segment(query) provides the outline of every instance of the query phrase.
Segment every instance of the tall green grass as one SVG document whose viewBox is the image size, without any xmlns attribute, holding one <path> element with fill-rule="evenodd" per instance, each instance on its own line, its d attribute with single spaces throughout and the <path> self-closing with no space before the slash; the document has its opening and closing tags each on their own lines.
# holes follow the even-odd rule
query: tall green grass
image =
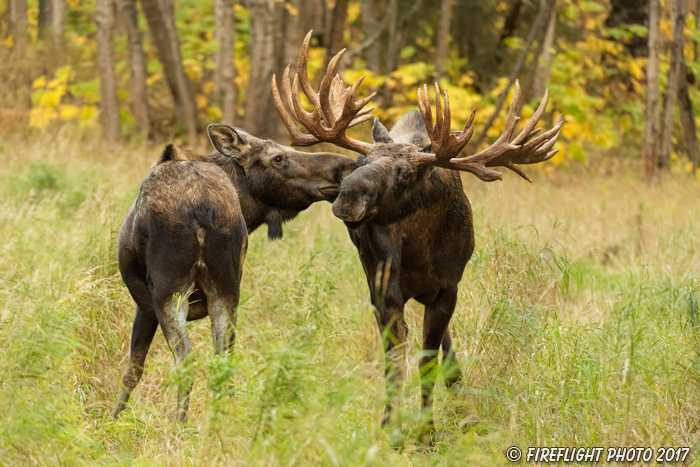
<svg viewBox="0 0 700 467">
<path fill-rule="evenodd" d="M 435 400 L 438 445 L 429 450 L 414 443 L 420 419 L 418 360 L 420 353 L 422 308 L 409 302 L 409 376 L 404 392 L 406 446 L 400 452 L 389 448 L 388 435 L 379 427 L 384 389 L 381 349 L 360 263 L 341 223 L 334 219 L 327 204 L 316 205 L 286 226 L 283 240 L 271 243 L 262 232 L 253 233 L 244 270 L 235 353 L 227 358 L 214 358 L 208 320 L 189 324 L 195 352 L 181 374 L 174 374 L 172 356 L 159 332 L 150 351 L 144 376 L 120 420 L 110 419 L 126 358 L 134 306 L 116 267 L 116 237 L 120 223 L 158 149 L 118 147 L 107 150 L 92 140 L 74 144 L 66 139 L 25 144 L 20 157 L 15 140 L 0 143 L 0 316 L 0 463 L 7 465 L 474 465 L 504 465 L 507 446 L 690 446 L 696 463 L 700 414 L 700 286 L 698 278 L 700 211 L 698 186 L 675 179 L 647 189 L 633 177 L 537 173 L 533 186 L 509 176 L 501 183 L 489 185 L 465 178 L 465 187 L 474 207 L 477 248 L 461 283 L 458 307 L 450 328 L 465 378 L 460 388 L 450 392 L 438 381 Z M 182 377 L 195 378 L 189 424 L 174 423 L 177 382 Z"/>
</svg>

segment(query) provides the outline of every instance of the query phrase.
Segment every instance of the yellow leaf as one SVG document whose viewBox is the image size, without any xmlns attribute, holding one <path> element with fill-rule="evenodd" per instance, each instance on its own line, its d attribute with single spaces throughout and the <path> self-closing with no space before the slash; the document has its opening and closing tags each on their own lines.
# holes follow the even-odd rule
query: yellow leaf
<svg viewBox="0 0 700 467">
<path fill-rule="evenodd" d="M 685 167 L 686 172 L 690 172 L 689 173 L 693 171 L 693 163 L 689 161 L 688 161 L 685 166 Z"/>
<path fill-rule="evenodd" d="M 67 104 L 59 106 L 59 113 L 61 119 L 66 120 L 74 119 L 78 117 L 80 113 L 80 108 L 74 105 Z"/>
<path fill-rule="evenodd" d="M 677 160 L 678 158 L 678 156 L 676 152 L 672 152 L 670 155 L 670 158 L 673 160 Z"/>
<path fill-rule="evenodd" d="M 210 95 L 214 89 L 215 88 L 215 84 L 214 82 L 209 80 L 204 83 L 202 88 L 205 95 Z"/>
<path fill-rule="evenodd" d="M 49 89 L 54 89 L 58 87 L 61 83 L 61 80 L 57 79 L 52 79 L 54 80 L 49 81 L 48 86 Z"/>
<path fill-rule="evenodd" d="M 293 6 L 293 5 L 289 3 L 285 3 L 285 7 L 286 9 L 291 15 L 296 16 L 299 14 L 298 9 Z"/>
<path fill-rule="evenodd" d="M 638 80 L 642 80 L 644 77 L 644 72 L 643 70 L 636 61 L 632 61 L 630 64 L 630 72 L 634 78 Z"/>
<path fill-rule="evenodd" d="M 12 48 L 14 44 L 13 37 L 11 34 L 10 36 L 8 36 L 6 40 L 2 42 L 3 45 L 9 48 Z"/>
<path fill-rule="evenodd" d="M 60 102 L 63 93 L 58 90 L 51 90 L 53 91 L 48 91 L 43 94 L 40 100 L 39 105 L 46 107 L 56 107 Z"/>
<path fill-rule="evenodd" d="M 44 87 L 46 84 L 46 79 L 44 75 L 41 76 L 41 77 L 37 79 L 33 82 L 32 87 L 35 88 Z"/>
<path fill-rule="evenodd" d="M 160 73 L 156 73 L 148 77 L 146 81 L 147 85 L 150 85 L 159 80 L 162 78 L 162 74 Z"/>
<path fill-rule="evenodd" d="M 37 128 L 42 128 L 48 125 L 53 119 L 57 117 L 57 114 L 55 110 L 51 108 L 38 107 L 30 110 L 30 126 Z"/>
<path fill-rule="evenodd" d="M 196 97 L 196 105 L 198 109 L 201 109 L 207 106 L 207 98 L 205 95 L 201 94 L 197 94 Z"/>
<path fill-rule="evenodd" d="M 700 168 L 697 168 L 695 172 L 695 176 L 696 184 L 699 184 L 700 186 Z"/>
<path fill-rule="evenodd" d="M 83 122 L 87 121 L 93 118 L 97 113 L 97 108 L 93 106 L 85 106 L 81 108 L 80 117 L 80 121 Z"/>
</svg>

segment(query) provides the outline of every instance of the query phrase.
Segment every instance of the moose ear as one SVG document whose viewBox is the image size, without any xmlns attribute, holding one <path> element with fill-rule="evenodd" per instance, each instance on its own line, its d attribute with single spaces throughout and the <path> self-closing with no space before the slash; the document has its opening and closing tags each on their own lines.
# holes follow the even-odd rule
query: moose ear
<svg viewBox="0 0 700 467">
<path fill-rule="evenodd" d="M 249 151 L 250 146 L 245 137 L 230 126 L 222 124 L 210 124 L 208 127 L 208 134 L 211 141 L 219 153 L 223 155 L 234 159 L 242 165 L 245 154 Z"/>
<path fill-rule="evenodd" d="M 392 138 L 390 137 L 389 133 L 382 123 L 380 122 L 378 118 L 375 118 L 373 127 L 372 131 L 372 135 L 374 143 L 389 143 L 393 142 Z"/>
</svg>

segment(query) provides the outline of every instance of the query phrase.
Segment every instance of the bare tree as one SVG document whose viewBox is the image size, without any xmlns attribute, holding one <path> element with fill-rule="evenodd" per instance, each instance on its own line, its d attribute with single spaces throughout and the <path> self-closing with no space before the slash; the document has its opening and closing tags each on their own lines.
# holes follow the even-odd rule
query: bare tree
<svg viewBox="0 0 700 467">
<path fill-rule="evenodd" d="M 436 55 L 435 68 L 435 72 L 438 78 L 445 76 L 445 67 L 449 45 L 450 28 L 452 13 L 452 6 L 453 0 L 442 0 L 441 5 L 441 17 L 438 32 Z"/>
<path fill-rule="evenodd" d="M 664 98 L 664 102 L 663 123 L 661 135 L 661 146 L 659 154 L 659 168 L 667 168 L 670 164 L 670 156 L 672 149 L 672 142 L 673 126 L 675 114 L 675 105 L 678 93 L 679 82 L 679 78 L 683 62 L 684 30 L 687 11 L 688 7 L 687 0 L 673 0 L 672 11 L 673 40 L 671 44 L 671 60 L 667 78 L 666 92 Z"/>
<path fill-rule="evenodd" d="M 14 37 L 16 42 L 20 43 L 23 42 L 26 37 L 27 29 L 27 0 L 9 0 L 8 8 L 9 12 L 9 20 L 10 32 Z"/>
<path fill-rule="evenodd" d="M 380 24 L 376 15 L 376 6 L 374 0 L 361 0 L 361 17 L 364 35 L 366 39 L 372 37 L 377 33 L 377 38 L 383 33 L 386 28 L 379 29 Z M 379 47 L 372 47 L 370 43 L 368 46 L 363 49 L 364 54 L 363 55 L 367 68 L 374 72 L 379 72 L 380 62 L 380 52 Z"/>
<path fill-rule="evenodd" d="M 344 46 L 344 40 L 343 36 L 345 28 L 345 24 L 347 16 L 347 11 L 349 0 L 335 0 L 335 5 L 329 17 L 326 50 L 326 62 L 328 62 L 333 55 L 335 51 L 342 49 Z"/>
<path fill-rule="evenodd" d="M 542 51 L 539 57 L 534 60 L 534 69 L 531 80 L 531 85 L 528 92 L 525 96 L 527 101 L 534 96 L 538 96 L 543 94 L 546 86 L 546 82 L 549 78 L 552 59 L 552 47 L 554 42 L 556 22 L 556 10 L 553 3 L 550 13 L 548 24 L 542 45 Z"/>
<path fill-rule="evenodd" d="M 524 49 L 516 60 L 510 75 L 508 83 L 504 89 L 499 95 L 495 107 L 479 137 L 476 140 L 472 148 L 478 148 L 485 139 L 489 129 L 491 128 L 502 107 L 511 88 L 515 82 L 522 68 L 535 40 L 537 34 L 543 30 L 545 22 L 550 18 L 550 11 L 554 8 L 555 0 L 542 0 L 540 9 L 536 18 L 529 32 Z"/>
<path fill-rule="evenodd" d="M 274 47 L 275 43 L 275 0 L 249 0 L 248 5 L 250 12 L 251 23 L 250 30 L 250 57 L 254 57 L 250 64 L 249 84 L 246 95 L 245 114 L 244 124 L 247 130 L 253 133 L 269 137 L 273 136 L 278 124 L 275 120 L 269 118 L 272 102 L 268 86 L 275 67 L 276 59 Z"/>
<path fill-rule="evenodd" d="M 38 3 L 39 10 L 38 13 L 38 35 L 39 39 L 46 40 L 48 37 L 50 28 L 52 24 L 53 4 L 52 0 L 39 0 Z"/>
<path fill-rule="evenodd" d="M 234 50 L 234 30 L 235 26 L 234 7 L 234 0 L 214 0 L 215 39 L 220 46 L 215 58 L 216 70 L 214 81 L 217 87 L 223 111 L 222 122 L 233 125 L 235 123 L 237 96 L 235 83 Z"/>
<path fill-rule="evenodd" d="M 103 131 L 103 137 L 111 141 L 117 141 L 121 135 L 115 73 L 113 58 L 113 42 L 114 10 L 112 0 L 97 0 L 95 11 L 95 18 L 97 26 L 97 43 L 98 49 L 97 64 L 100 81 L 100 120 Z"/>
<path fill-rule="evenodd" d="M 63 38 L 65 30 L 66 5 L 64 0 L 50 0 L 52 4 L 51 21 L 51 32 L 54 46 L 57 51 L 62 51 L 63 47 Z"/>
<path fill-rule="evenodd" d="M 158 55 L 161 62 L 173 98 L 176 116 L 177 120 L 186 127 L 190 144 L 195 144 L 198 138 L 198 127 L 195 101 L 190 81 L 184 70 L 180 49 L 180 42 L 175 23 L 173 0 L 142 0 L 143 11 L 147 19 L 153 40 L 157 48 Z"/>
<path fill-rule="evenodd" d="M 694 169 L 700 168 L 700 148 L 696 131 L 695 119 L 692 104 L 689 93 L 688 84 L 688 72 L 683 62 L 679 76 L 679 85 L 678 96 L 680 115 L 686 141 L 689 161 L 693 164 Z"/>
<path fill-rule="evenodd" d="M 148 110 L 148 97 L 146 79 L 147 75 L 145 58 L 143 48 L 143 43 L 142 34 L 138 26 L 138 14 L 135 0 L 117 0 L 123 23 L 127 33 L 132 105 L 132 109 L 135 121 L 142 132 L 149 138 L 152 130 Z"/>
<path fill-rule="evenodd" d="M 658 152 L 657 141 L 659 133 L 659 102 L 660 98 L 659 85 L 659 37 L 660 5 L 659 0 L 649 0 L 648 48 L 649 52 L 647 68 L 647 101 L 643 155 L 645 166 L 645 178 L 648 184 L 655 179 L 658 162 Z"/>
</svg>

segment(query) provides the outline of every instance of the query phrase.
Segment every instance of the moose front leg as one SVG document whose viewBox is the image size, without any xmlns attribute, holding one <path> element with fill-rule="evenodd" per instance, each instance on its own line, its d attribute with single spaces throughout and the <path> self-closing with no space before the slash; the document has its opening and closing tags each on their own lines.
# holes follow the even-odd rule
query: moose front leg
<svg viewBox="0 0 700 467">
<path fill-rule="evenodd" d="M 404 319 L 404 302 L 398 282 L 398 272 L 394 268 L 391 258 L 379 263 L 376 269 L 375 280 L 370 286 L 373 304 L 385 352 L 385 370 L 387 401 L 381 425 L 390 425 L 392 429 L 391 440 L 392 445 L 397 446 L 401 445 L 401 422 L 400 409 L 403 384 L 406 373 L 406 354 L 407 326 Z"/>
<path fill-rule="evenodd" d="M 433 303 L 425 307 L 423 327 L 423 354 L 420 361 L 420 372 L 422 387 L 422 402 L 424 417 L 420 437 L 423 442 L 432 444 L 434 440 L 434 428 L 432 402 L 432 395 L 436 377 L 438 373 L 438 353 L 440 346 L 444 344 L 446 336 L 449 342 L 448 326 L 455 308 L 458 291 L 450 289 L 442 289 Z"/>
<path fill-rule="evenodd" d="M 461 380 L 462 376 L 461 368 L 453 350 L 449 326 L 445 331 L 441 346 L 442 352 L 442 366 L 441 368 L 445 384 L 448 388 L 452 388 L 457 382 Z"/>
</svg>

